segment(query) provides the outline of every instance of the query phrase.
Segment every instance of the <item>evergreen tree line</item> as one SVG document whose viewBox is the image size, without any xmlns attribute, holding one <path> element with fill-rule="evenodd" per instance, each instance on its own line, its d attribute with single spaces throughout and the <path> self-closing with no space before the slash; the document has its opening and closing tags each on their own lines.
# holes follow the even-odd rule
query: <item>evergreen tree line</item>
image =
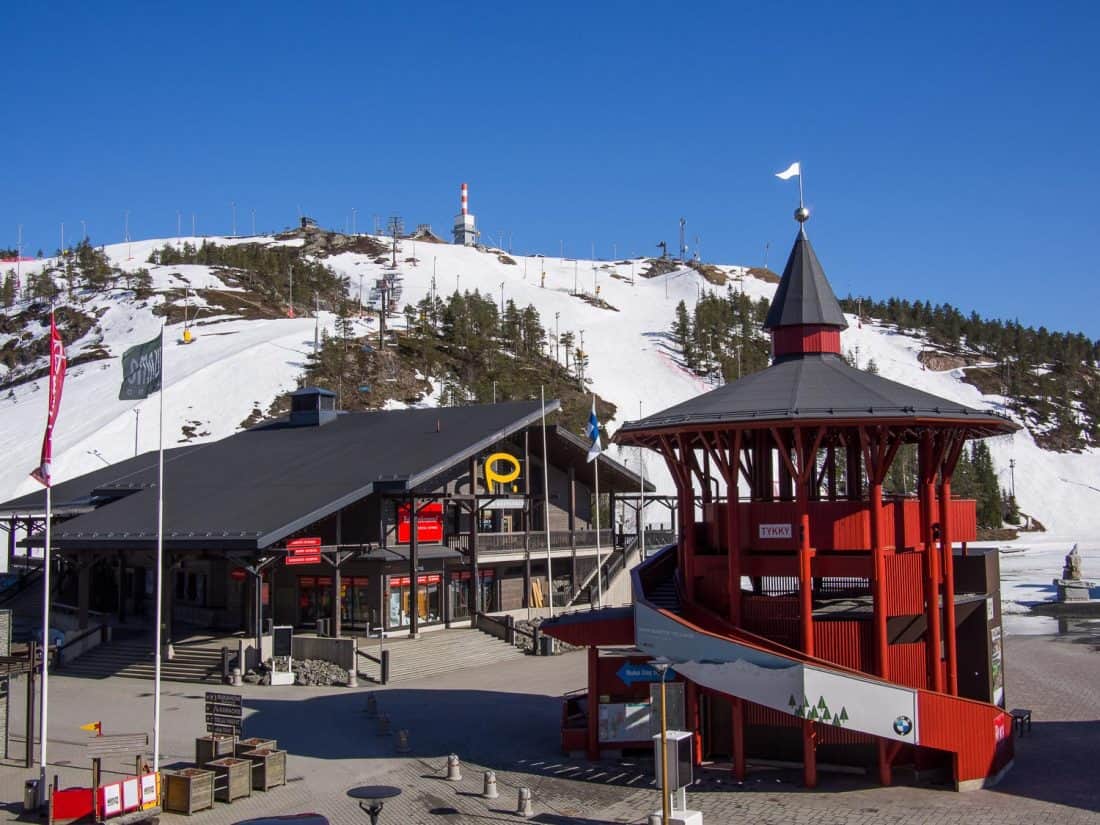
<svg viewBox="0 0 1100 825">
<path fill-rule="evenodd" d="M 1044 327 L 1025 327 L 1017 321 L 981 318 L 976 311 L 966 315 L 951 305 L 892 298 L 885 301 L 848 296 L 840 302 L 845 311 L 895 325 L 899 331 L 924 332 L 933 344 L 951 353 L 974 352 L 997 362 L 997 367 L 967 370 L 966 378 L 988 394 L 1004 394 L 1008 405 L 1026 421 L 1041 446 L 1058 450 L 1070 450 L 1100 444 L 1100 379 L 1096 373 L 1100 355 L 1100 341 L 1093 341 L 1083 334 L 1051 331 Z"/>
<path fill-rule="evenodd" d="M 303 258 L 298 248 L 250 243 L 224 246 L 204 241 L 199 247 L 186 241 L 181 247 L 168 242 L 149 256 L 149 263 L 165 265 L 194 264 L 231 269 L 242 284 L 277 306 L 287 305 L 289 300 L 292 279 L 295 306 L 313 306 L 316 296 L 323 308 L 334 311 L 346 300 L 348 280 L 323 264 Z"/>
<path fill-rule="evenodd" d="M 765 298 L 754 301 L 743 292 L 735 291 L 730 285 L 724 295 L 709 293 L 700 298 L 690 314 L 683 300 L 677 306 L 671 332 L 688 368 L 700 375 L 719 373 L 724 381 L 731 381 L 743 376 L 766 368 L 770 362 L 770 342 L 759 333 L 770 306 L 769 301 Z"/>
<path fill-rule="evenodd" d="M 59 253 L 58 262 L 37 273 L 24 274 L 20 298 L 53 301 L 72 296 L 76 293 L 98 293 L 110 289 L 122 288 L 135 291 L 139 299 L 151 296 L 151 278 L 147 270 L 125 271 L 112 265 L 104 252 L 91 245 L 87 238 L 75 246 Z M 8 269 L 0 283 L 0 303 L 6 308 L 12 307 L 16 300 L 16 270 Z"/>
</svg>

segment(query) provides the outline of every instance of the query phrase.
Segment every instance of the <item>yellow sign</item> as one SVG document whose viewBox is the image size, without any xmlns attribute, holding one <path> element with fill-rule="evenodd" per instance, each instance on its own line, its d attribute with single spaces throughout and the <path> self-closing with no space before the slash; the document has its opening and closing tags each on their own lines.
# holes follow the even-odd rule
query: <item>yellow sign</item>
<svg viewBox="0 0 1100 825">
<path fill-rule="evenodd" d="M 102 724 L 100 721 L 96 721 L 80 726 L 81 730 L 89 731 L 93 731 L 97 733 L 97 735 L 102 735 Z"/>
<path fill-rule="evenodd" d="M 484 475 L 486 484 L 490 492 L 494 492 L 493 487 L 494 482 L 506 485 L 517 479 L 521 472 L 521 462 L 510 454 L 501 452 L 490 455 L 484 462 Z M 504 473 L 498 473 L 493 467 L 498 462 L 503 462 L 511 465 L 511 471 Z"/>
</svg>

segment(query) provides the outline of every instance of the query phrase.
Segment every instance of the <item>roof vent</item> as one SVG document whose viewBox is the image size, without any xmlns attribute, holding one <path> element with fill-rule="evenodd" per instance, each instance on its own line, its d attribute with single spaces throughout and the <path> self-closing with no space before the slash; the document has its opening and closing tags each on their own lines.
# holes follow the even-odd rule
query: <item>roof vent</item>
<svg viewBox="0 0 1100 825">
<path fill-rule="evenodd" d="M 335 406 L 336 395 L 332 391 L 317 387 L 305 387 L 291 394 L 291 409 L 289 421 L 290 425 L 295 427 L 320 426 L 335 420 L 337 413 Z"/>
</svg>

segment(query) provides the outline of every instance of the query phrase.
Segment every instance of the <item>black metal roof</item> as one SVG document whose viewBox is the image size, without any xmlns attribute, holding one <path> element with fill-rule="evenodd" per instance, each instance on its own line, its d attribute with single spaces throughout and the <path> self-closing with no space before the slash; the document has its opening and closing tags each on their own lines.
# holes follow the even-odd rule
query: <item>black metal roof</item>
<svg viewBox="0 0 1100 825">
<path fill-rule="evenodd" d="M 804 230 L 800 229 L 799 234 L 793 246 L 764 324 L 765 329 L 770 330 L 786 326 L 817 325 L 832 326 L 844 330 L 848 325 L 843 313 Z"/>
<path fill-rule="evenodd" d="M 628 422 L 615 434 L 615 439 L 632 432 L 697 424 L 718 424 L 777 421 L 864 419 L 965 419 L 1006 431 L 1017 428 L 1008 419 L 927 393 L 851 366 L 842 357 L 831 354 L 812 354 L 780 361 L 768 368 L 669 408 L 639 421 Z"/>
<path fill-rule="evenodd" d="M 373 492 L 409 492 L 541 419 L 541 406 L 537 400 L 486 405 L 338 414 L 329 424 L 295 427 L 285 421 L 262 425 L 215 442 L 166 450 L 164 534 L 166 547 L 199 546 L 205 549 L 252 549 L 266 547 Z M 58 547 L 146 547 L 155 541 L 158 461 L 154 451 L 53 486 L 54 512 L 77 516 L 55 525 L 51 541 Z M 44 490 L 0 504 L 0 514 L 42 514 L 45 503 Z M 607 488 L 635 489 L 637 477 L 610 459 L 601 458 L 608 471 Z M 551 400 L 546 411 L 557 409 L 560 403 Z"/>
</svg>

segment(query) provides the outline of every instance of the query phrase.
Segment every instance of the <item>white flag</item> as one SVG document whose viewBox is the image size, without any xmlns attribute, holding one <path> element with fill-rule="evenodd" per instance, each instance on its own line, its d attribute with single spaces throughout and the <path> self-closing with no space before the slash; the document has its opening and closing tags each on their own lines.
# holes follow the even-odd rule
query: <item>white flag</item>
<svg viewBox="0 0 1100 825">
<path fill-rule="evenodd" d="M 784 180 L 788 180 L 793 177 L 800 176 L 800 162 L 794 162 L 785 170 L 775 175 L 778 178 Z"/>
</svg>

